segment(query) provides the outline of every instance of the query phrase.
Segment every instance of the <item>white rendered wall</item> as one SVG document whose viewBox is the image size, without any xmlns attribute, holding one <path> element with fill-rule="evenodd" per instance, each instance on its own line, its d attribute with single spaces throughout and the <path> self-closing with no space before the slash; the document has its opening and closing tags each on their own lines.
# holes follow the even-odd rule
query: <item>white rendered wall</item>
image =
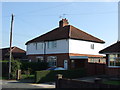
<svg viewBox="0 0 120 90">
<path fill-rule="evenodd" d="M 79 40 L 69 39 L 69 53 L 73 53 L 84 54 L 88 54 L 99 55 L 99 51 L 103 49 L 103 45 L 105 44 L 91 42 Z M 91 44 L 94 44 L 94 49 L 91 49 Z"/>
<path fill-rule="evenodd" d="M 52 48 L 46 49 L 46 54 L 50 54 L 63 53 L 69 53 L 69 40 L 68 39 L 65 39 L 61 40 L 57 40 L 57 47 L 56 48 Z"/>
<path fill-rule="evenodd" d="M 44 53 L 43 48 L 40 48 L 36 49 L 36 47 L 35 43 L 29 43 L 27 46 L 27 55 L 32 54 L 43 54 Z M 39 43 L 44 44 L 45 43 L 41 42 Z M 43 46 L 44 46 L 45 45 L 43 45 Z"/>
<path fill-rule="evenodd" d="M 69 51 L 69 45 L 68 47 L 69 43 L 68 40 L 64 39 L 62 40 L 57 40 L 57 47 L 55 48 L 47 48 L 47 42 L 45 42 L 46 44 L 46 49 L 45 53 L 47 54 L 51 54 L 64 53 L 68 53 Z M 44 54 L 44 42 L 41 44 L 43 44 L 43 48 L 40 48 L 36 50 L 36 47 L 34 43 L 29 43 L 27 46 L 27 55 L 31 54 L 29 55 L 34 54 Z"/>
<path fill-rule="evenodd" d="M 70 39 L 64 39 L 62 40 L 57 40 L 57 47 L 55 48 L 49 48 L 48 50 L 47 46 L 47 42 L 45 42 L 46 44 L 46 54 L 50 54 L 65 53 L 73 53 L 84 54 L 88 54 L 99 55 L 99 51 L 103 49 L 104 44 L 91 42 L 78 40 Z M 27 55 L 36 54 L 44 54 L 44 43 L 41 44 L 43 44 L 43 48 L 40 48 L 36 50 L 36 47 L 34 43 L 31 43 L 27 45 Z M 91 44 L 94 44 L 94 49 L 91 49 Z"/>
</svg>

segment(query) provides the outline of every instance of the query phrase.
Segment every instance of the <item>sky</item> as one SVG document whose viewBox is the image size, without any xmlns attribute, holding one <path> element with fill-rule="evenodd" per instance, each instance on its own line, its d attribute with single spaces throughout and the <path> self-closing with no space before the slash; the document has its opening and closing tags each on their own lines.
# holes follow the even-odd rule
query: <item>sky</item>
<svg viewBox="0 0 120 90">
<path fill-rule="evenodd" d="M 116 2 L 2 2 L 2 44 L 1 48 L 8 47 L 9 47 L 9 38 L 10 28 L 11 16 L 12 12 L 14 15 L 13 34 L 13 39 L 12 46 L 16 46 L 26 50 L 26 46 L 25 43 L 30 40 L 43 34 L 59 26 L 59 24 L 58 24 L 61 19 L 64 18 L 68 19 L 70 25 L 72 25 L 92 35 L 105 41 L 106 42 L 104 47 L 106 47 L 114 43 L 118 40 L 118 3 Z"/>
</svg>

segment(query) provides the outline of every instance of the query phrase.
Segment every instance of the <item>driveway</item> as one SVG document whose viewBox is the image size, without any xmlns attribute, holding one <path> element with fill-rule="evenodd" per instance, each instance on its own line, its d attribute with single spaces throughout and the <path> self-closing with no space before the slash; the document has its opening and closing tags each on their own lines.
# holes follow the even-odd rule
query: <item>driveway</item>
<svg viewBox="0 0 120 90">
<path fill-rule="evenodd" d="M 48 88 L 55 88 L 55 83 L 46 83 L 36 84 L 28 82 L 22 82 L 14 80 L 0 80 L 0 84 L 2 87 L 2 89 L 12 88 L 16 88 L 20 89 L 24 88 L 25 89 L 35 89 Z"/>
</svg>

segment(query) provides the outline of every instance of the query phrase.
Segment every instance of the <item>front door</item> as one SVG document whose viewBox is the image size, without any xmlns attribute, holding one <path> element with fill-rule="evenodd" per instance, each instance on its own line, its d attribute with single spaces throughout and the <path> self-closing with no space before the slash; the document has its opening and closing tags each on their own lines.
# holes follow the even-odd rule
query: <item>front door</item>
<svg viewBox="0 0 120 90">
<path fill-rule="evenodd" d="M 67 71 L 68 67 L 68 61 L 66 60 L 64 60 L 64 69 L 66 69 Z"/>
</svg>

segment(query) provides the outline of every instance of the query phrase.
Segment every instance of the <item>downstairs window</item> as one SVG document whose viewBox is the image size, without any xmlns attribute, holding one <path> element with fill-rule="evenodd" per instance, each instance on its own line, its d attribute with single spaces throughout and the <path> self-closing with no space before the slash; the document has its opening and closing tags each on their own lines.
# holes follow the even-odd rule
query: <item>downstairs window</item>
<svg viewBox="0 0 120 90">
<path fill-rule="evenodd" d="M 112 66 L 113 67 L 117 67 L 115 66 L 119 67 L 118 66 L 120 67 L 120 54 L 109 54 L 108 66 L 109 64 L 110 68 Z"/>
</svg>

